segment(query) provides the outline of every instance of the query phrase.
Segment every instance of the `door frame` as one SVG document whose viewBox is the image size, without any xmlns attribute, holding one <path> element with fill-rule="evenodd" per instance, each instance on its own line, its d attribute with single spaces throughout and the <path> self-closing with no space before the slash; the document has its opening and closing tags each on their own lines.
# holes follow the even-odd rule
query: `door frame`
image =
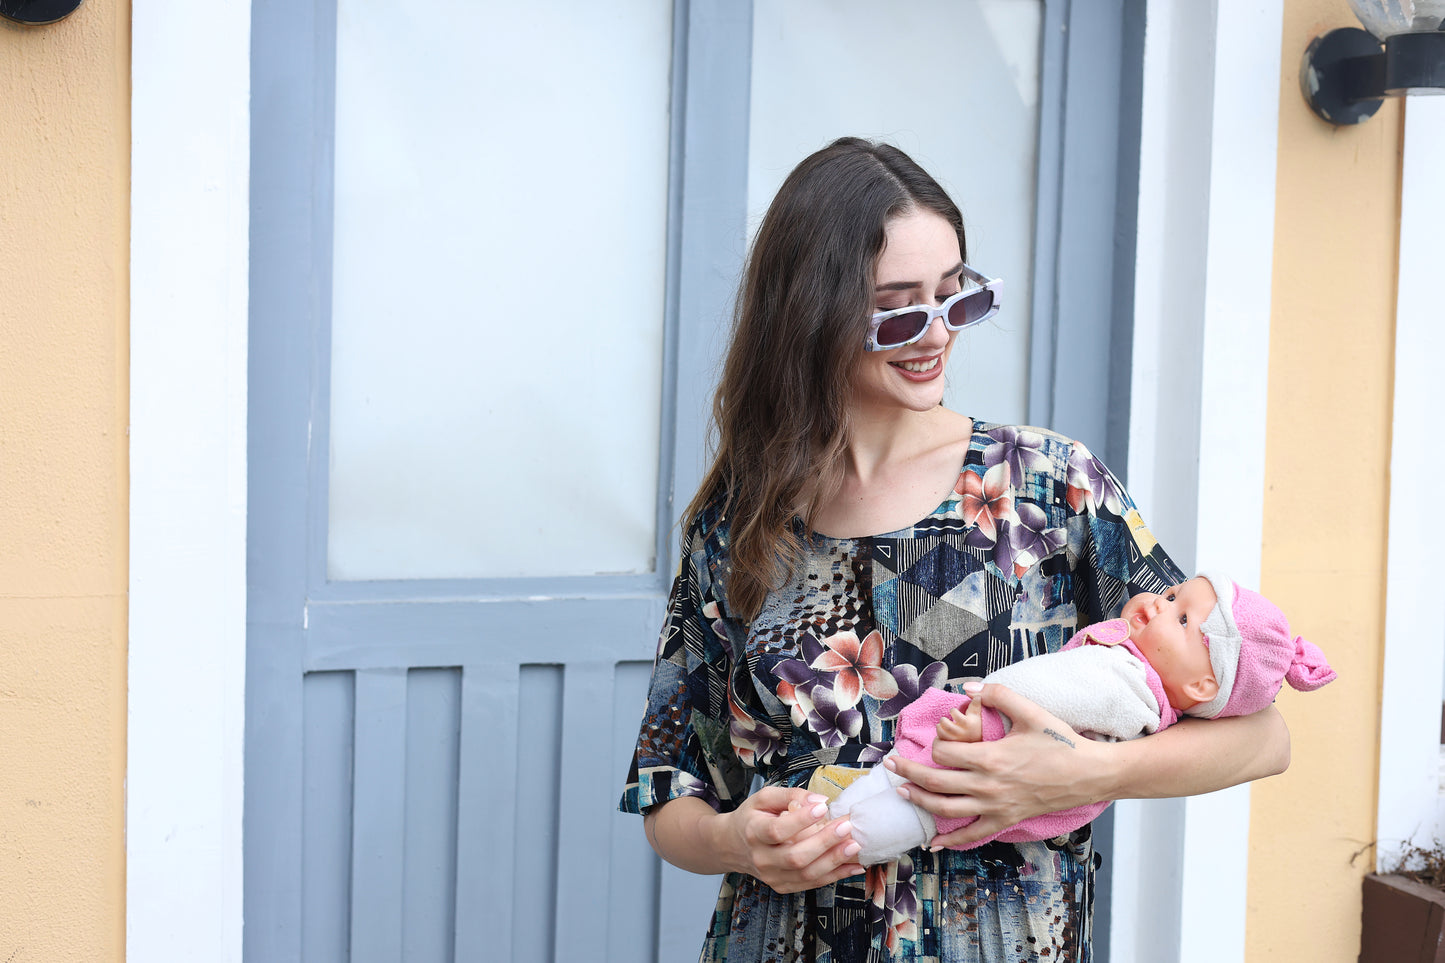
<svg viewBox="0 0 1445 963">
<path fill-rule="evenodd" d="M 1260 584 L 1270 317 L 1284 0 L 1217 0 L 1199 5 L 1147 0 L 1128 460 L 1130 490 L 1155 533 L 1186 572 L 1225 564 L 1243 584 Z M 1117 802 L 1111 963 L 1244 959 L 1250 836 L 1233 828 L 1249 824 L 1250 790 L 1246 785 L 1198 797 Z M 1197 367 L 1179 364 L 1180 358 L 1198 359 Z M 1230 498 L 1200 498 L 1226 490 Z"/>
<path fill-rule="evenodd" d="M 135 960 L 207 960 L 241 963 L 243 750 L 246 634 L 246 466 L 250 125 L 250 0 L 212 0 L 207 3 L 131 3 L 131 109 L 129 577 L 126 797 L 126 957 Z"/>
</svg>

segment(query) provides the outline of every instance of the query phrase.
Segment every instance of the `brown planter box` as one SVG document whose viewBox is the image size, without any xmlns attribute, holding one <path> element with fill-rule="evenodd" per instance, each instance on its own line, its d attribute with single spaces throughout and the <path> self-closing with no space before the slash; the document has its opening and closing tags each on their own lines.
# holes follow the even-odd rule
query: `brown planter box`
<svg viewBox="0 0 1445 963">
<path fill-rule="evenodd" d="M 1369 874 L 1363 880 L 1363 922 L 1359 963 L 1445 963 L 1445 892 L 1401 876 Z"/>
</svg>

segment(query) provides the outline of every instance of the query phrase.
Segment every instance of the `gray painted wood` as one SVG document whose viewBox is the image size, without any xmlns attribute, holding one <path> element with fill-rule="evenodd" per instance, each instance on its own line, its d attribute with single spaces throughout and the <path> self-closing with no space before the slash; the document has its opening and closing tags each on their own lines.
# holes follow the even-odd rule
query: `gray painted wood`
<svg viewBox="0 0 1445 963">
<path fill-rule="evenodd" d="M 408 672 L 406 736 L 406 785 L 404 839 L 405 864 L 404 868 L 403 957 L 409 963 L 450 963 L 454 956 L 457 857 L 458 776 L 461 669 L 421 669 Z"/>
<path fill-rule="evenodd" d="M 354 771 L 351 803 L 353 823 L 351 865 L 351 960 L 362 963 L 402 960 L 405 865 L 404 822 L 406 801 L 408 674 L 404 666 L 358 670 L 355 674 Z"/>
<path fill-rule="evenodd" d="M 656 954 L 659 926 L 657 899 L 661 866 L 651 853 L 635 846 L 635 838 L 639 828 L 637 817 L 610 810 L 606 831 L 609 844 L 607 889 L 608 901 L 607 959 L 620 960 L 628 958 L 668 960 L 677 957 Z M 612 691 L 609 762 L 614 771 L 626 771 L 632 757 L 652 666 L 651 661 L 623 661 L 616 666 Z M 626 913 L 625 905 L 638 900 L 646 909 L 646 913 Z"/>
<path fill-rule="evenodd" d="M 305 724 L 302 735 L 304 765 L 302 878 L 311 881 L 301 892 L 302 952 L 305 959 L 342 960 L 348 957 L 350 944 L 352 827 L 351 808 L 354 713 L 354 673 L 328 672 L 307 674 L 303 687 Z"/>
<path fill-rule="evenodd" d="M 1044 14 L 1034 291 L 1028 420 L 1085 441 L 1113 469 L 1122 472 L 1127 457 L 1129 381 L 1132 340 L 1133 239 L 1136 232 L 1136 211 L 1144 4 L 1128 0 L 1046 0 Z"/>
<path fill-rule="evenodd" d="M 646 575 L 591 578 L 328 582 L 325 569 L 328 430 L 335 0 L 255 0 L 253 7 L 253 207 L 251 376 L 245 958 L 249 962 L 466 960 L 653 959 L 668 946 L 697 948 L 716 892 L 716 880 L 693 877 L 664 895 L 660 863 L 645 843 L 639 819 L 615 813 L 676 556 L 676 486 L 693 487 L 701 467 L 703 426 L 719 336 L 744 243 L 751 4 L 716 0 L 676 3 L 662 441 L 659 457 L 657 570 Z"/>
<path fill-rule="evenodd" d="M 519 764 L 516 800 L 514 884 L 517 890 L 510 902 L 513 930 L 512 961 L 531 963 L 566 958 L 557 954 L 559 844 L 558 840 L 562 810 L 560 758 L 563 742 L 560 707 L 564 692 L 564 668 L 553 665 L 527 665 L 522 668 L 519 691 L 520 756 L 548 761 L 545 765 L 530 766 Z M 586 858 L 587 850 L 574 855 Z M 509 912 L 506 903 L 500 911 Z"/>
<path fill-rule="evenodd" d="M 351 960 L 670 960 L 694 957 L 716 896 L 716 881 L 662 865 L 646 846 L 638 819 L 612 811 L 635 736 L 666 589 L 677 562 L 677 515 L 701 476 L 707 407 L 744 245 L 752 3 L 729 0 L 679 0 L 675 5 L 673 99 L 657 570 L 646 575 L 591 578 L 328 582 L 325 575 L 335 0 L 253 0 L 253 74 L 248 693 L 244 958 L 250 963 Z M 1061 268 L 1101 225 L 1099 200 L 1081 201 L 1094 181 L 1064 173 L 1119 132 L 1090 137 L 1074 128 L 1094 120 L 1087 100 L 1069 104 L 1062 91 L 1089 84 L 1080 47 L 1118 27 L 1078 28 L 1066 0 L 1047 0 L 1040 189 L 1035 343 L 1042 421 L 1053 421 L 1062 388 L 1053 363 L 1062 326 L 1075 324 L 1086 341 L 1108 328 L 1107 298 L 1080 293 L 1091 312 L 1058 321 L 1058 305 L 1076 289 L 1118 275 Z"/>
<path fill-rule="evenodd" d="M 1128 446 L 1133 297 L 1144 20 L 1144 3 L 1137 0 L 1046 0 L 1044 17 L 1034 293 L 1028 420 L 1085 441 L 1124 480 Z M 1107 857 L 1096 882 L 1094 953 L 1101 963 L 1109 958 L 1112 863 Z M 1112 850 L 1114 813 L 1111 807 L 1094 824 L 1096 848 L 1107 854 Z"/>
<path fill-rule="evenodd" d="M 491 955 L 500 960 L 513 959 L 513 928 L 510 908 L 517 857 L 517 793 L 496 791 L 498 773 L 516 773 L 520 747 L 519 728 L 520 666 L 515 663 L 472 662 L 463 665 L 461 687 L 458 798 L 469 802 L 458 807 L 455 954 L 457 960 L 484 959 Z"/>
<path fill-rule="evenodd" d="M 565 671 L 561 719 L 560 765 L 557 792 L 567 804 L 558 828 L 557 851 L 556 958 L 563 960 L 585 959 L 596 954 L 596 948 L 609 929 L 608 867 L 601 857 L 608 849 L 611 814 L 617 795 L 617 777 L 606 770 L 612 758 L 610 726 L 605 723 L 612 707 L 615 661 L 570 663 Z"/>
</svg>

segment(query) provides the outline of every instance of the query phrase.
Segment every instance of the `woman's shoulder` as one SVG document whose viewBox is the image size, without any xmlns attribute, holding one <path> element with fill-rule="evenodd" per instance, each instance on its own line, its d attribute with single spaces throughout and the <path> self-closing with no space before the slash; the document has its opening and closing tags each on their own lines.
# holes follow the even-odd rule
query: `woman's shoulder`
<svg viewBox="0 0 1445 963">
<path fill-rule="evenodd" d="M 723 494 L 716 494 L 703 502 L 701 506 L 688 517 L 682 518 L 682 551 L 684 558 L 701 554 L 710 557 L 726 557 L 729 525 L 726 500 Z"/>
<path fill-rule="evenodd" d="M 1071 449 L 1083 444 L 1077 440 L 1048 428 L 1030 425 L 992 422 L 974 418 L 973 423 L 973 436 L 976 445 L 986 446 L 999 443 L 1011 443 L 1038 446 L 1045 444 Z"/>
<path fill-rule="evenodd" d="M 1053 430 L 1037 426 L 991 422 L 975 419 L 968 461 L 986 470 L 1001 464 L 1008 464 L 1015 483 L 1023 483 L 1028 475 L 1045 475 L 1065 481 L 1071 473 L 1077 473 L 1080 464 L 1087 460 L 1097 460 L 1083 443 Z"/>
</svg>

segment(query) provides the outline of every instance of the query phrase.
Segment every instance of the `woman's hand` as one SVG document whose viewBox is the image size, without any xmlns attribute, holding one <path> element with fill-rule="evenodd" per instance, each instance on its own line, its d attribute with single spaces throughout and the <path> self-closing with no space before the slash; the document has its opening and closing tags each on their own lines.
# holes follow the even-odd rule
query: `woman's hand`
<svg viewBox="0 0 1445 963">
<path fill-rule="evenodd" d="M 725 817 L 732 850 L 743 871 L 761 880 L 780 894 L 812 889 L 864 871 L 853 859 L 861 846 L 851 838 L 848 819 L 827 820 L 827 798 L 801 789 L 766 787 L 746 799 L 739 808 Z"/>
<path fill-rule="evenodd" d="M 681 868 L 704 875 L 738 870 L 756 877 L 781 894 L 816 888 L 864 872 L 854 859 L 861 846 L 851 838 L 848 819 L 828 820 L 826 798 L 802 789 L 766 787 L 750 796 L 734 812 L 719 814 L 698 797 L 679 797 L 648 813 L 644 822 L 649 840 L 660 856 Z"/>
<path fill-rule="evenodd" d="M 1073 729 L 1026 698 L 999 684 L 988 684 L 973 698 L 1004 714 L 1013 722 L 1009 734 L 999 741 L 968 743 L 939 739 L 933 745 L 933 760 L 948 769 L 938 769 L 892 755 L 886 764 L 912 784 L 901 789 L 910 801 L 936 815 L 956 818 L 979 817 L 975 822 L 951 833 L 934 837 L 931 847 L 964 845 L 984 839 L 1029 817 L 1096 802 L 1106 797 L 1107 747 L 1078 735 Z"/>
</svg>

